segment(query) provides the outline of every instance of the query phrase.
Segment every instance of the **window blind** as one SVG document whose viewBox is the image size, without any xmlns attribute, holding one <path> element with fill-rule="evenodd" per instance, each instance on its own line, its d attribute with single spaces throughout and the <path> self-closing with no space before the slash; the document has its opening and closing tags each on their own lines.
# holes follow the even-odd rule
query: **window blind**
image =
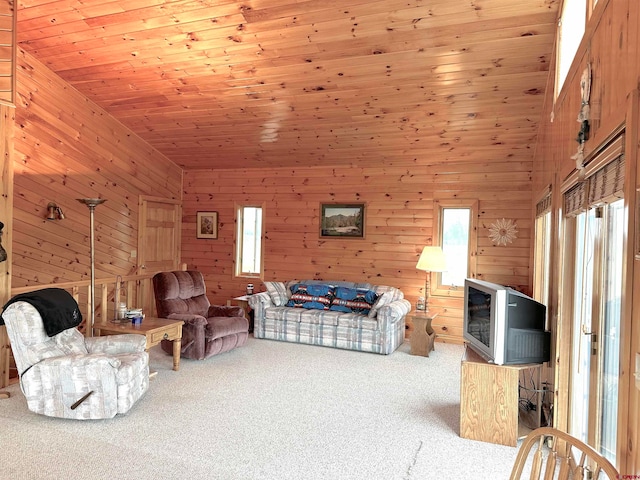
<svg viewBox="0 0 640 480">
<path fill-rule="evenodd" d="M 625 137 L 623 133 L 617 136 L 595 155 L 587 164 L 585 169 L 586 179 L 575 184 L 564 193 L 564 216 L 575 216 L 588 208 L 615 200 L 623 197 L 625 169 L 624 144 Z"/>
<path fill-rule="evenodd" d="M 536 218 L 541 216 L 551 211 L 551 193 L 549 193 L 541 200 L 536 204 Z"/>
<path fill-rule="evenodd" d="M 586 182 L 579 182 L 568 190 L 564 195 L 564 216 L 575 216 L 577 215 L 586 209 L 586 205 L 585 201 L 586 197 Z"/>
<path fill-rule="evenodd" d="M 589 179 L 588 203 L 590 207 L 599 204 L 615 199 L 623 198 L 624 176 L 624 156 L 622 153 L 620 156 L 595 172 Z"/>
</svg>

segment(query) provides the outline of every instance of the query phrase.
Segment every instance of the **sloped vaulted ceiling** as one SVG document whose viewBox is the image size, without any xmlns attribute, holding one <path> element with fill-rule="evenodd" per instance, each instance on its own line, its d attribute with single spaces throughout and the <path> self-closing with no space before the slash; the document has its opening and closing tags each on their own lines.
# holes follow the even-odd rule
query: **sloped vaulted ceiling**
<svg viewBox="0 0 640 480">
<path fill-rule="evenodd" d="M 411 162 L 482 161 L 532 155 L 553 48 L 559 0 L 191 0 L 177 1 L 139 0 L 21 0 L 18 4 L 18 44 L 178 164 L 186 168 L 223 168 L 336 164 L 372 165 Z"/>
</svg>

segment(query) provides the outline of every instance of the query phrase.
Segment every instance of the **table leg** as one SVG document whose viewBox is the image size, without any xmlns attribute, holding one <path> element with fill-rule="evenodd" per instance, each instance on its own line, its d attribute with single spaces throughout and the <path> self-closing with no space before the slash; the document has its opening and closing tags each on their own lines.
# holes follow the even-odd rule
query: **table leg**
<svg viewBox="0 0 640 480">
<path fill-rule="evenodd" d="M 436 338 L 435 332 L 428 334 L 428 352 L 436 350 L 435 349 L 435 336 Z M 427 356 L 429 356 L 428 353 Z"/>
<path fill-rule="evenodd" d="M 178 372 L 180 363 L 181 343 L 181 338 L 180 338 L 173 340 L 173 370 Z"/>
</svg>

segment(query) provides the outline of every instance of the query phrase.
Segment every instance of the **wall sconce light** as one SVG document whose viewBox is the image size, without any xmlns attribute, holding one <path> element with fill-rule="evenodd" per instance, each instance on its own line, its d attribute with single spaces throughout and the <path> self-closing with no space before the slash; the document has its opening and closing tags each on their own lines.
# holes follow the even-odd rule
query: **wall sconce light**
<svg viewBox="0 0 640 480">
<path fill-rule="evenodd" d="M 47 205 L 47 214 L 46 219 L 49 220 L 61 220 L 65 218 L 65 216 L 61 208 L 56 205 L 55 203 L 51 202 Z"/>
</svg>

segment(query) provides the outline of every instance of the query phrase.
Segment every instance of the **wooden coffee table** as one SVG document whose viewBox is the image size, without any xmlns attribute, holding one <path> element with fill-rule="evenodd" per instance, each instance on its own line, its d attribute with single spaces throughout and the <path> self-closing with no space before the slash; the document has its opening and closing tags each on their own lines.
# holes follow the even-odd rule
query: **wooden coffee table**
<svg viewBox="0 0 640 480">
<path fill-rule="evenodd" d="M 163 340 L 169 340 L 173 342 L 173 370 L 178 372 L 180 363 L 181 342 L 183 321 L 166 319 L 151 317 L 145 317 L 141 324 L 105 322 L 106 323 L 98 323 L 93 327 L 99 331 L 99 335 L 112 334 L 129 334 L 129 333 L 146 335 L 146 351 L 158 344 Z"/>
</svg>

